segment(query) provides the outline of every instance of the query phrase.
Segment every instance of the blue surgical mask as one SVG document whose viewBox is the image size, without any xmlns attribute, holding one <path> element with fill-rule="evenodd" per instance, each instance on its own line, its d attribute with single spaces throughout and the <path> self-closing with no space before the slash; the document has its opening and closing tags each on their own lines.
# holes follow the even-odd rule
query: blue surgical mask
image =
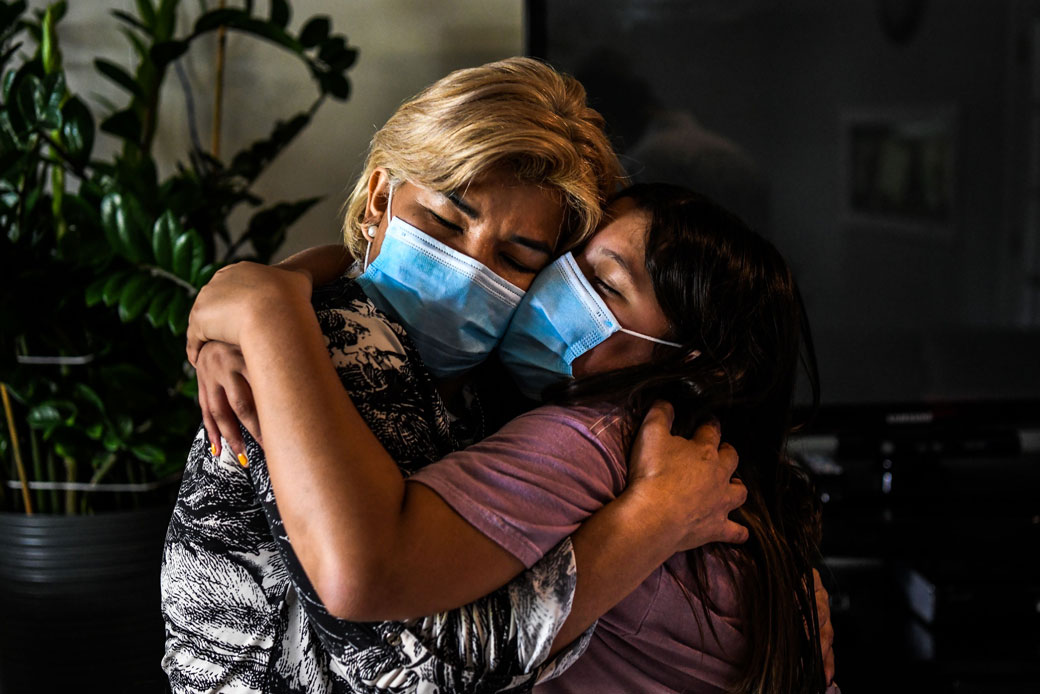
<svg viewBox="0 0 1040 694">
<path fill-rule="evenodd" d="M 523 394 L 530 398 L 539 399 L 546 386 L 572 378 L 572 364 L 575 359 L 601 343 L 616 332 L 622 332 L 657 343 L 677 347 L 682 345 L 623 328 L 599 295 L 584 276 L 572 254 L 568 253 L 541 271 L 524 297 L 511 322 L 500 346 L 501 359 Z"/>
<path fill-rule="evenodd" d="M 436 379 L 458 376 L 482 362 L 498 343 L 523 295 L 523 291 L 497 275 L 481 263 L 450 248 L 399 218 L 391 217 L 378 255 L 356 280 L 376 307 L 399 320 L 415 344 L 424 363 Z"/>
</svg>

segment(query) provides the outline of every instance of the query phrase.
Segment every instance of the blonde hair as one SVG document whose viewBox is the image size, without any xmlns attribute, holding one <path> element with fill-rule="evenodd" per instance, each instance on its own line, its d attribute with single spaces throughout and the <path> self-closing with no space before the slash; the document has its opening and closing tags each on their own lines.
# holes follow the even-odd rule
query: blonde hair
<svg viewBox="0 0 1040 694">
<path fill-rule="evenodd" d="M 596 229 L 606 202 L 624 180 L 624 173 L 605 134 L 601 115 L 587 105 L 585 90 L 578 81 L 535 59 L 516 57 L 450 73 L 402 104 L 372 139 L 362 173 L 344 207 L 344 243 L 355 257 L 363 257 L 365 245 L 362 227 L 366 212 L 369 178 L 378 166 L 387 169 L 392 186 L 404 181 L 442 192 L 461 190 L 480 175 L 497 166 L 508 166 L 522 182 L 548 187 L 558 192 L 567 211 L 557 248 L 561 252 L 581 242 Z"/>
</svg>

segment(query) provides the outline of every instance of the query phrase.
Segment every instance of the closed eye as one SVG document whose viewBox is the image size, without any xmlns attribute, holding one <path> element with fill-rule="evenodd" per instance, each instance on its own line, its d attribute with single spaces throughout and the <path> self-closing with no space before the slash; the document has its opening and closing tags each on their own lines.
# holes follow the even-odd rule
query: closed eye
<svg viewBox="0 0 1040 694">
<path fill-rule="evenodd" d="M 445 228 L 459 234 L 464 233 L 464 229 L 458 225 L 445 219 L 428 208 L 424 208 L 429 215 L 433 220 L 435 222 Z"/>
<path fill-rule="evenodd" d="M 501 256 L 502 260 L 508 265 L 519 272 L 526 274 L 537 274 L 538 269 L 530 267 L 518 261 L 510 255 L 502 253 Z"/>
<path fill-rule="evenodd" d="M 593 284 L 603 291 L 609 294 L 617 296 L 621 296 L 621 293 L 608 284 L 598 277 L 596 277 Z"/>
</svg>

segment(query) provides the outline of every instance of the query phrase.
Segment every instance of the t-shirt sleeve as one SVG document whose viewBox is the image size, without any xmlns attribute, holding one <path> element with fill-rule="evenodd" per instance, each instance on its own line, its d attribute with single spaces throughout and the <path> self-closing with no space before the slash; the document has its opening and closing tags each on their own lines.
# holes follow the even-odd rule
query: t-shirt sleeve
<svg viewBox="0 0 1040 694">
<path fill-rule="evenodd" d="M 568 408 L 545 406 L 512 420 L 497 433 L 468 448 L 452 454 L 409 478 L 409 483 L 421 483 L 432 489 L 469 523 L 529 567 L 564 538 L 573 533 L 585 518 L 617 496 L 624 487 L 626 469 L 618 413 L 600 408 Z"/>
</svg>

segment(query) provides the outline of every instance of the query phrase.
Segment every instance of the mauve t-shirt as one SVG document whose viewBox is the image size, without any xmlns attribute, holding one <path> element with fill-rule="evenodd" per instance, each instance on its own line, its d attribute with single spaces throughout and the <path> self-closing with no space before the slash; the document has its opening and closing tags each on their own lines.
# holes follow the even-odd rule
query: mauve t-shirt
<svg viewBox="0 0 1040 694">
<path fill-rule="evenodd" d="M 429 486 L 470 523 L 529 567 L 562 539 L 572 534 L 587 517 L 622 492 L 627 472 L 619 413 L 610 408 L 545 406 L 518 417 L 493 436 L 425 468 L 408 479 Z M 675 555 L 600 620 L 587 651 L 564 675 L 538 686 L 538 692 L 724 692 L 739 674 L 746 648 L 732 578 L 719 561 L 709 558 L 705 567 L 714 608 L 709 611 L 710 626 L 703 618 L 701 602 L 693 593 L 693 575 L 685 555 Z"/>
</svg>

